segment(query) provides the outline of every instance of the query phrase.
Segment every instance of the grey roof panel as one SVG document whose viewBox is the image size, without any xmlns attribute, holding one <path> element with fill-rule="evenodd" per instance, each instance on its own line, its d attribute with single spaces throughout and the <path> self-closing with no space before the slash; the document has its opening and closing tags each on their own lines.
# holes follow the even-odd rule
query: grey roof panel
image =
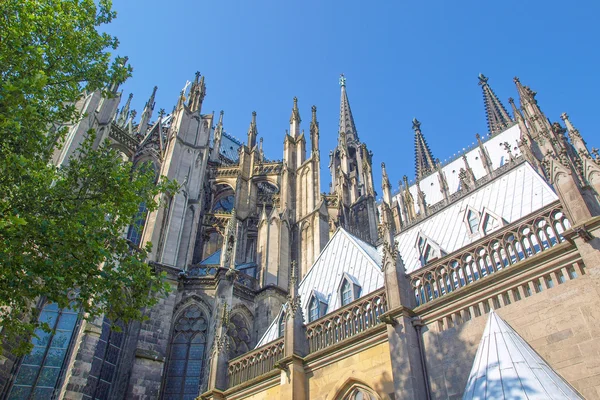
<svg viewBox="0 0 600 400">
<path fill-rule="evenodd" d="M 481 339 L 462 400 L 481 399 L 583 399 L 580 395 L 538 355 L 520 335 L 515 331 L 492 310 L 489 315 L 485 329 Z"/>
</svg>

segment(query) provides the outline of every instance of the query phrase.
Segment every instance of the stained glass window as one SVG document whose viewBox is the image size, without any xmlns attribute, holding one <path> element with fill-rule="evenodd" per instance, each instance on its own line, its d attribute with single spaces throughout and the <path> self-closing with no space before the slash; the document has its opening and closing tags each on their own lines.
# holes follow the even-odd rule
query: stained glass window
<svg viewBox="0 0 600 400">
<path fill-rule="evenodd" d="M 206 338 L 207 322 L 206 318 L 198 306 L 192 305 L 186 309 L 176 322 L 170 347 L 170 351 L 166 374 L 165 389 L 163 399 L 168 400 L 193 400 L 198 396 L 203 372 L 203 365 L 206 346 Z"/>
<path fill-rule="evenodd" d="M 134 221 L 129 227 L 127 235 L 127 239 L 137 246 L 140 244 L 142 234 L 146 219 L 147 208 L 144 202 L 140 203 L 138 211 L 134 217 Z"/>
<path fill-rule="evenodd" d="M 110 398 L 110 391 L 114 384 L 116 377 L 117 364 L 119 360 L 124 340 L 124 325 L 119 323 L 116 325 L 120 328 L 120 332 L 111 328 L 111 324 L 109 320 L 104 317 L 100 338 L 98 342 L 92 363 L 91 369 L 84 392 L 83 398 L 86 400 L 104 400 Z"/>
<path fill-rule="evenodd" d="M 59 309 L 57 304 L 46 304 L 39 315 L 39 322 L 47 324 L 51 331 L 47 332 L 38 327 L 35 332 L 36 337 L 32 338 L 33 350 L 23 358 L 8 396 L 8 400 L 37 399 L 49 399 L 53 396 L 72 338 L 78 318 L 78 313 L 71 309 Z"/>
</svg>

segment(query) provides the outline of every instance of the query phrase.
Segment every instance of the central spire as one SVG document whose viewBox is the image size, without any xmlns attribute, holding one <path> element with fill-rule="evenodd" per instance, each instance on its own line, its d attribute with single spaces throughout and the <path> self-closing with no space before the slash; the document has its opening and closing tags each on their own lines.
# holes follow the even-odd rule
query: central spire
<svg viewBox="0 0 600 400">
<path fill-rule="evenodd" d="M 482 74 L 479 74 L 479 85 L 482 86 L 485 107 L 488 127 L 490 135 L 494 135 L 501 132 L 511 125 L 513 121 L 505 108 L 489 85 L 488 82 L 488 78 Z"/>
<path fill-rule="evenodd" d="M 413 123 L 412 127 L 415 133 L 415 168 L 416 178 L 420 179 L 424 176 L 433 171 L 435 167 L 434 159 L 427 143 L 420 129 L 421 123 L 415 117 L 412 122 Z"/>
<path fill-rule="evenodd" d="M 346 90 L 346 78 L 342 73 L 340 76 L 339 83 L 341 87 L 340 114 L 339 128 L 339 132 L 340 136 L 344 135 L 346 142 L 354 140 L 354 141 L 358 141 L 358 136 L 351 110 Z"/>
</svg>

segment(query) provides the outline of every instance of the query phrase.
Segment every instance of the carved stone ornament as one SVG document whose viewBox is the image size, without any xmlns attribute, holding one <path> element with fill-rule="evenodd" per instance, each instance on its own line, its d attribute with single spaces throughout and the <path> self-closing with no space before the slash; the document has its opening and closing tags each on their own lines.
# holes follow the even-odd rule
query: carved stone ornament
<svg viewBox="0 0 600 400">
<path fill-rule="evenodd" d="M 301 305 L 301 296 L 299 295 L 293 297 L 289 295 L 287 296 L 288 304 L 288 309 L 285 315 L 286 320 L 290 318 L 293 314 L 295 316 L 297 311 L 300 309 Z"/>
<path fill-rule="evenodd" d="M 215 353 L 220 353 L 225 352 L 229 350 L 229 337 L 226 335 L 215 335 L 215 338 L 213 343 L 212 352 Z"/>
<path fill-rule="evenodd" d="M 387 242 L 383 244 L 384 255 L 384 259 L 389 257 L 392 261 L 397 262 L 398 258 L 400 255 L 398 248 L 398 242 L 396 241 L 395 240 L 393 245 L 391 245 Z M 384 261 L 383 265 L 384 269 L 386 264 Z"/>
</svg>

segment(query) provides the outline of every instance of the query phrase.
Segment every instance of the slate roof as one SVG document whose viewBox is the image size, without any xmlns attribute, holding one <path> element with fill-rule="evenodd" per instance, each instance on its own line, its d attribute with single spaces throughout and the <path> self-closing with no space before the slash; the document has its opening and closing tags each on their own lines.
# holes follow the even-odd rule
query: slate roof
<svg viewBox="0 0 600 400">
<path fill-rule="evenodd" d="M 527 163 L 523 163 L 440 211 L 396 236 L 398 247 L 408 273 L 422 267 L 419 251 L 416 245 L 419 231 L 429 238 L 444 251 L 449 254 L 481 238 L 485 234 L 480 229 L 479 233 L 471 234 L 468 224 L 465 220 L 465 215 L 469 208 L 479 213 L 480 220 L 483 220 L 486 211 L 501 218 L 505 224 L 509 224 L 534 212 L 557 200 L 557 195 L 539 174 Z"/>
<path fill-rule="evenodd" d="M 492 310 L 489 315 L 485 330 L 478 348 L 462 400 L 482 399 L 554 399 L 579 399 L 583 398 L 538 355 L 527 342 Z"/>
<path fill-rule="evenodd" d="M 319 293 L 320 300 L 326 300 L 327 314 L 341 307 L 341 301 L 338 290 L 341 281 L 345 273 L 351 276 L 353 282 L 361 287 L 361 296 L 366 295 L 382 287 L 384 282 L 383 274 L 381 270 L 381 258 L 376 248 L 350 234 L 341 227 L 334 234 L 299 285 L 299 293 L 301 297 L 301 304 L 305 317 L 308 316 L 308 303 L 314 290 Z M 278 321 L 281 315 L 281 310 L 258 343 L 257 348 L 278 338 Z"/>
</svg>

